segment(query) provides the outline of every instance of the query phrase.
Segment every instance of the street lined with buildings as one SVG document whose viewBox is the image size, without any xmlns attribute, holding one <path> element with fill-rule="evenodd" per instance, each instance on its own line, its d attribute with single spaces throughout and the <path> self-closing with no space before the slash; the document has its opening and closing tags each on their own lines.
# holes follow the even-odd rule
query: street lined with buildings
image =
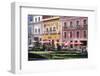
<svg viewBox="0 0 100 76">
<path fill-rule="evenodd" d="M 28 37 L 29 41 L 28 39 L 29 44 L 34 44 L 34 42 L 39 41 L 41 43 L 47 43 L 54 42 L 56 46 L 56 44 L 58 41 L 60 45 L 64 45 L 62 44 L 66 43 L 66 45 L 72 48 L 77 46 L 82 45 L 87 47 L 87 41 L 88 37 L 87 39 L 88 32 L 87 27 L 88 29 L 88 18 L 86 17 L 65 16 L 39 16 L 29 15 L 28 18 L 29 19 L 28 22 L 28 30 L 29 34 L 28 35 L 29 39 Z"/>
<path fill-rule="evenodd" d="M 38 60 L 57 59 L 61 59 L 78 58 L 87 58 L 88 56 L 87 48 L 88 32 L 88 18 L 86 17 L 70 16 L 47 16 L 45 15 L 41 16 L 43 15 L 38 16 L 34 15 L 28 15 L 28 60 Z"/>
</svg>

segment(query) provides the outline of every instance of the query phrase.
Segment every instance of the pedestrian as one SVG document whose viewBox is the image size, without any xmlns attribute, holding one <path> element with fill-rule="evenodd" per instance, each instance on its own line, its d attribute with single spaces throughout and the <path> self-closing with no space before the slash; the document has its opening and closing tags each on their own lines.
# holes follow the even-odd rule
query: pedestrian
<svg viewBox="0 0 100 76">
<path fill-rule="evenodd" d="M 57 51 L 60 51 L 61 50 L 61 46 L 57 43 Z"/>
</svg>

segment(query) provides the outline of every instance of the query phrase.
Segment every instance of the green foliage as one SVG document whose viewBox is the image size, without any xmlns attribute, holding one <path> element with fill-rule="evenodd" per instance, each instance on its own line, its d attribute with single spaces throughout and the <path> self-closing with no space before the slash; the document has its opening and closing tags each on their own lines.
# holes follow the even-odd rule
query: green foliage
<svg viewBox="0 0 100 76">
<path fill-rule="evenodd" d="M 88 58 L 88 54 L 87 53 L 83 53 L 72 51 L 73 52 L 69 51 L 51 51 L 53 52 L 45 51 L 47 52 L 43 51 L 45 52 L 41 51 L 39 52 L 34 52 L 32 53 L 37 54 L 47 59 L 63 59 L 76 58 Z"/>
</svg>

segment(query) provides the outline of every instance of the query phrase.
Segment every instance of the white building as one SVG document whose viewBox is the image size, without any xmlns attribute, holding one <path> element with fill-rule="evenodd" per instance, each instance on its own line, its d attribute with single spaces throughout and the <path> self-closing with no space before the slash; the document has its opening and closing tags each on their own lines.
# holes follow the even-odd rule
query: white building
<svg viewBox="0 0 100 76">
<path fill-rule="evenodd" d="M 32 32 L 33 36 L 33 42 L 36 41 L 41 41 L 41 37 L 43 29 L 42 28 L 42 16 L 33 16 L 33 34 Z"/>
</svg>

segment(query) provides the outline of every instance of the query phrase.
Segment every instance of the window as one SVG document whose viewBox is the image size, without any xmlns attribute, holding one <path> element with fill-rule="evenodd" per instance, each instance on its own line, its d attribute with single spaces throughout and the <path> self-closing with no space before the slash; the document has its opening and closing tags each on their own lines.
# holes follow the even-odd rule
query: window
<svg viewBox="0 0 100 76">
<path fill-rule="evenodd" d="M 64 22 L 64 27 L 66 27 L 66 22 Z"/>
<path fill-rule="evenodd" d="M 73 26 L 72 24 L 73 24 L 71 20 L 70 25 L 70 27 L 74 27 Z"/>
<path fill-rule="evenodd" d="M 80 26 L 79 25 L 79 21 L 76 21 L 76 25 L 78 29 Z"/>
<path fill-rule="evenodd" d="M 37 33 L 37 29 L 35 29 L 35 33 Z"/>
<path fill-rule="evenodd" d="M 87 24 L 87 20 L 84 20 L 83 23 L 85 26 Z"/>
<path fill-rule="evenodd" d="M 76 36 L 77 34 L 77 38 L 79 38 L 79 31 L 77 31 Z"/>
<path fill-rule="evenodd" d="M 40 17 L 38 17 L 38 21 L 40 21 Z"/>
<path fill-rule="evenodd" d="M 48 32 L 48 28 L 46 28 L 46 32 Z"/>
<path fill-rule="evenodd" d="M 52 32 L 52 28 L 50 26 L 50 32 Z"/>
<path fill-rule="evenodd" d="M 86 31 L 84 31 L 83 34 L 84 36 L 82 37 L 86 38 L 87 36 Z"/>
<path fill-rule="evenodd" d="M 38 33 L 40 33 L 40 29 L 38 29 Z"/>
<path fill-rule="evenodd" d="M 76 21 L 76 25 L 79 25 L 79 21 Z"/>
<path fill-rule="evenodd" d="M 35 18 L 35 22 L 37 22 L 37 18 Z"/>
<path fill-rule="evenodd" d="M 87 29 L 87 20 L 83 20 L 83 27 L 86 27 Z"/>
<path fill-rule="evenodd" d="M 64 32 L 64 38 L 66 38 L 66 32 Z"/>
<path fill-rule="evenodd" d="M 55 27 L 53 27 L 53 31 L 56 31 Z"/>
<path fill-rule="evenodd" d="M 72 38 L 72 32 L 70 32 L 70 38 Z"/>
</svg>

